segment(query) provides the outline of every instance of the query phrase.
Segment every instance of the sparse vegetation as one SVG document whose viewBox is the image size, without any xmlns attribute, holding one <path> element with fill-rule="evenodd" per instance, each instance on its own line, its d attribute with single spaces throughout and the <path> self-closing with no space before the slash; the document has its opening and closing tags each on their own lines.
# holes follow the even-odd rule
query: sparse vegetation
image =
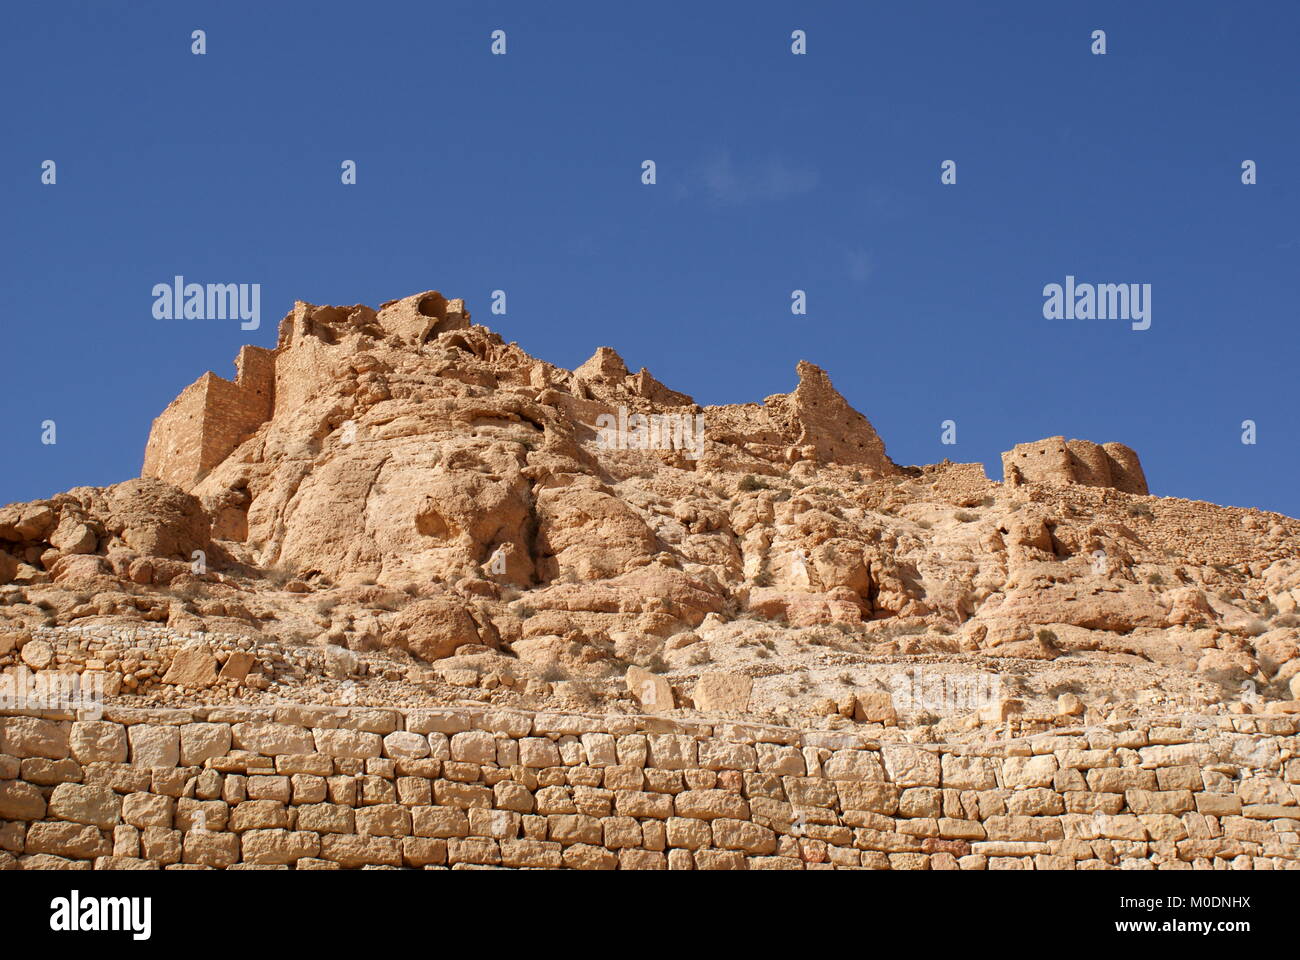
<svg viewBox="0 0 1300 960">
<path fill-rule="evenodd" d="M 897 637 L 918 635 L 926 633 L 928 628 L 922 623 L 910 623 L 906 624 L 892 623 L 885 623 L 877 632 L 882 639 L 889 639 Z"/>
<path fill-rule="evenodd" d="M 295 577 L 296 573 L 291 569 L 282 565 L 271 565 L 264 569 L 265 578 L 276 588 L 281 588 L 287 583 Z"/>
<path fill-rule="evenodd" d="M 569 679 L 569 674 L 557 662 L 553 662 L 544 669 L 541 674 L 541 679 L 549 683 L 553 683 L 565 681 Z"/>
</svg>

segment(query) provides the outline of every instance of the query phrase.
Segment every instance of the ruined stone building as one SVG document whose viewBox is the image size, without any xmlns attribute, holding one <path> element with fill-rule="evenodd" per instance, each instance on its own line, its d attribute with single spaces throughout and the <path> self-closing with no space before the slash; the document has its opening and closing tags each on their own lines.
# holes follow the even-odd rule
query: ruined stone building
<svg viewBox="0 0 1300 960">
<path fill-rule="evenodd" d="M 328 370 L 321 362 L 321 349 L 336 343 L 340 330 L 364 329 L 377 339 L 392 336 L 416 346 L 441 332 L 468 326 L 469 315 L 460 299 L 449 300 L 433 290 L 381 305 L 379 312 L 364 306 L 345 307 L 317 306 L 300 301 L 281 323 L 276 349 L 242 346 L 236 361 L 236 378 L 231 382 L 209 371 L 184 390 L 153 422 L 146 448 L 142 476 L 160 478 L 188 491 L 278 411 L 291 409 L 309 399 Z"/>
<path fill-rule="evenodd" d="M 1098 444 L 1084 440 L 1066 440 L 1062 435 L 1034 442 L 1018 444 L 1002 455 L 1004 482 L 1012 486 L 1024 482 L 1060 485 L 1078 484 L 1097 487 L 1110 487 L 1130 494 L 1145 495 L 1149 493 L 1145 476 L 1136 452 L 1123 444 L 1113 442 Z"/>
</svg>

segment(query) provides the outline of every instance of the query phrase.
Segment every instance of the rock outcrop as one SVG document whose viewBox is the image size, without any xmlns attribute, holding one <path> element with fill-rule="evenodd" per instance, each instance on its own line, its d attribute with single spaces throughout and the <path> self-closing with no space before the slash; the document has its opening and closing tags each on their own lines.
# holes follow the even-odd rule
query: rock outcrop
<svg viewBox="0 0 1300 960">
<path fill-rule="evenodd" d="M 748 702 L 749 713 L 790 722 L 918 722 L 925 712 L 881 701 L 896 664 L 947 664 L 959 672 L 1036 670 L 1021 699 L 1068 687 L 1091 716 L 1129 711 L 1143 689 L 1186 712 L 1229 710 L 1245 681 L 1267 702 L 1288 703 L 1300 676 L 1300 522 L 1274 514 L 1150 496 L 1138 455 L 1121 444 L 1049 438 L 1004 453 L 1004 483 L 990 481 L 979 464 L 896 465 L 869 420 L 851 407 L 821 368 L 800 361 L 794 390 L 754 403 L 703 407 L 603 346 L 572 372 L 552 365 L 472 321 L 462 302 L 430 290 L 374 308 L 297 303 L 280 325 L 276 349 L 243 348 L 233 382 L 205 373 L 156 419 L 140 479 L 0 508 L 0 671 L 30 662 L 97 663 L 96 651 L 23 649 L 35 629 L 161 630 L 187 651 L 181 663 L 121 654 L 121 694 L 146 703 L 296 695 L 312 703 L 361 696 L 403 702 L 470 698 L 504 704 L 628 707 L 647 689 L 656 691 L 655 710 L 692 710 L 694 690 L 704 704 Z M 265 650 L 299 651 L 283 666 Z M 230 650 L 204 636 L 247 641 Z"/>
</svg>

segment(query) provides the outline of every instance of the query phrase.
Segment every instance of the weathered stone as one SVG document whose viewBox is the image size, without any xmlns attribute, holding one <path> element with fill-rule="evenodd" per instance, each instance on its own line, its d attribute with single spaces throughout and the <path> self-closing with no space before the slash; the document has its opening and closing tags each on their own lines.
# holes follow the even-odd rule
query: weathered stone
<svg viewBox="0 0 1300 960">
<path fill-rule="evenodd" d="M 322 838 L 314 833 L 303 831 L 293 831 L 277 829 L 253 829 L 240 835 L 241 858 L 245 863 L 262 864 L 291 864 L 304 857 L 316 857 L 322 851 Z"/>
<path fill-rule="evenodd" d="M 72 724 L 69 737 L 70 753 L 80 763 L 85 764 L 95 762 L 121 763 L 126 761 L 128 756 L 128 741 L 126 728 L 119 724 L 103 721 L 85 721 Z"/>
<path fill-rule="evenodd" d="M 180 753 L 180 735 L 178 727 L 147 724 L 137 724 L 128 728 L 131 763 L 136 766 L 145 767 L 175 767 L 179 763 Z"/>
<path fill-rule="evenodd" d="M 383 740 L 378 734 L 353 730 L 328 729 L 313 731 L 316 747 L 321 753 L 336 757 L 344 757 L 357 759 L 376 758 L 381 756 L 383 751 Z"/>
<path fill-rule="evenodd" d="M 269 756 L 310 754 L 316 752 L 316 743 L 310 730 L 283 724 L 256 722 L 234 723 L 231 728 L 232 743 L 235 748 Z"/>
<path fill-rule="evenodd" d="M 649 672 L 638 667 L 633 666 L 628 668 L 625 678 L 627 688 L 638 701 L 643 709 L 651 713 L 661 713 L 675 709 L 675 700 L 673 690 L 666 678 Z"/>
<path fill-rule="evenodd" d="M 753 682 L 750 676 L 734 673 L 705 673 L 700 675 L 692 692 L 692 699 L 696 709 L 705 712 L 746 712 L 749 708 Z"/>
<path fill-rule="evenodd" d="M 96 857 L 111 855 L 112 845 L 95 826 L 69 822 L 45 821 L 30 824 L 25 841 L 25 851 L 29 854 L 45 854 L 76 859 L 92 859 Z"/>
<path fill-rule="evenodd" d="M 882 746 L 881 751 L 887 776 L 890 781 L 902 787 L 915 786 L 939 786 L 941 779 L 941 767 L 939 758 L 934 753 L 917 747 L 890 744 Z"/>
<path fill-rule="evenodd" d="M 233 651 L 223 664 L 218 679 L 235 681 L 242 684 L 257 661 L 255 654 L 243 651 Z"/>
<path fill-rule="evenodd" d="M 41 757 L 49 759 L 62 759 L 69 756 L 69 724 L 29 717 L 0 717 L 0 752 L 18 757 Z"/>
<path fill-rule="evenodd" d="M 28 783 L 16 780 L 2 780 L 0 784 L 0 820 L 24 821 L 39 820 L 45 817 L 47 804 L 40 790 Z"/>
<path fill-rule="evenodd" d="M 206 644 L 194 644 L 186 647 L 176 653 L 167 672 L 163 678 L 163 682 L 193 689 L 203 689 L 216 683 L 218 663 Z"/>
<path fill-rule="evenodd" d="M 48 642 L 41 640 L 31 640 L 22 647 L 21 654 L 22 661 L 33 670 L 41 670 L 47 667 L 53 662 L 55 654 L 53 648 Z"/>
<path fill-rule="evenodd" d="M 54 787 L 48 802 L 48 815 L 55 819 L 93 825 L 106 830 L 120 821 L 121 804 L 115 793 L 106 787 L 71 783 L 65 783 Z"/>
<path fill-rule="evenodd" d="M 190 723 L 182 726 L 180 732 L 180 762 L 185 765 L 199 765 L 211 758 L 225 756 L 232 746 L 232 733 L 229 724 L 205 723 Z"/>
</svg>

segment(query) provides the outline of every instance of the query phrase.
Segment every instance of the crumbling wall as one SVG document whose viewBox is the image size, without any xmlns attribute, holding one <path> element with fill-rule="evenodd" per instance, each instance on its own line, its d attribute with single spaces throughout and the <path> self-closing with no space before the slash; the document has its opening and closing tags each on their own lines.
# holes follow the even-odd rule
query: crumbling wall
<svg viewBox="0 0 1300 960">
<path fill-rule="evenodd" d="M 1123 444 L 1115 442 L 1109 442 L 1102 445 L 1108 456 L 1110 463 L 1111 485 L 1124 492 L 1146 496 L 1149 492 L 1147 482 L 1138 456 L 1135 451 Z"/>
<path fill-rule="evenodd" d="M 1029 738 L 961 745 L 880 742 L 852 732 L 808 731 L 722 720 L 702 724 L 647 716 L 589 716 L 461 707 L 401 709 L 280 706 L 106 711 L 98 720 L 57 714 L 0 716 L 0 869 L 189 868 L 529 867 L 595 869 L 1292 869 L 1300 866 L 1300 759 L 1294 759 L 1300 718 L 1280 715 L 1121 721 Z"/>
<path fill-rule="evenodd" d="M 1023 482 L 1059 485 L 1078 484 L 1097 487 L 1107 487 L 1138 495 L 1148 495 L 1147 483 L 1136 452 L 1123 444 L 1112 442 L 1100 445 L 1086 440 L 1066 440 L 1062 435 L 1034 442 L 1018 444 L 1002 455 L 1004 482 L 1014 485 Z"/>
<path fill-rule="evenodd" d="M 153 422 L 147 443 L 141 476 L 162 479 L 188 491 L 203 473 L 203 426 L 206 412 L 209 381 L 216 375 L 206 372 L 200 379 L 183 390 Z"/>
<path fill-rule="evenodd" d="M 448 299 L 436 291 L 426 291 L 402 299 L 382 304 L 378 313 L 378 322 L 385 331 L 411 344 L 421 344 L 433 337 L 448 331 L 469 328 L 470 316 L 461 299 Z"/>
<path fill-rule="evenodd" d="M 142 476 L 162 479 L 188 491 L 210 470 L 221 462 L 271 416 L 275 397 L 275 352 L 255 346 L 243 346 L 236 360 L 237 375 L 233 383 L 209 371 L 184 390 L 153 423 L 147 444 Z"/>
</svg>

